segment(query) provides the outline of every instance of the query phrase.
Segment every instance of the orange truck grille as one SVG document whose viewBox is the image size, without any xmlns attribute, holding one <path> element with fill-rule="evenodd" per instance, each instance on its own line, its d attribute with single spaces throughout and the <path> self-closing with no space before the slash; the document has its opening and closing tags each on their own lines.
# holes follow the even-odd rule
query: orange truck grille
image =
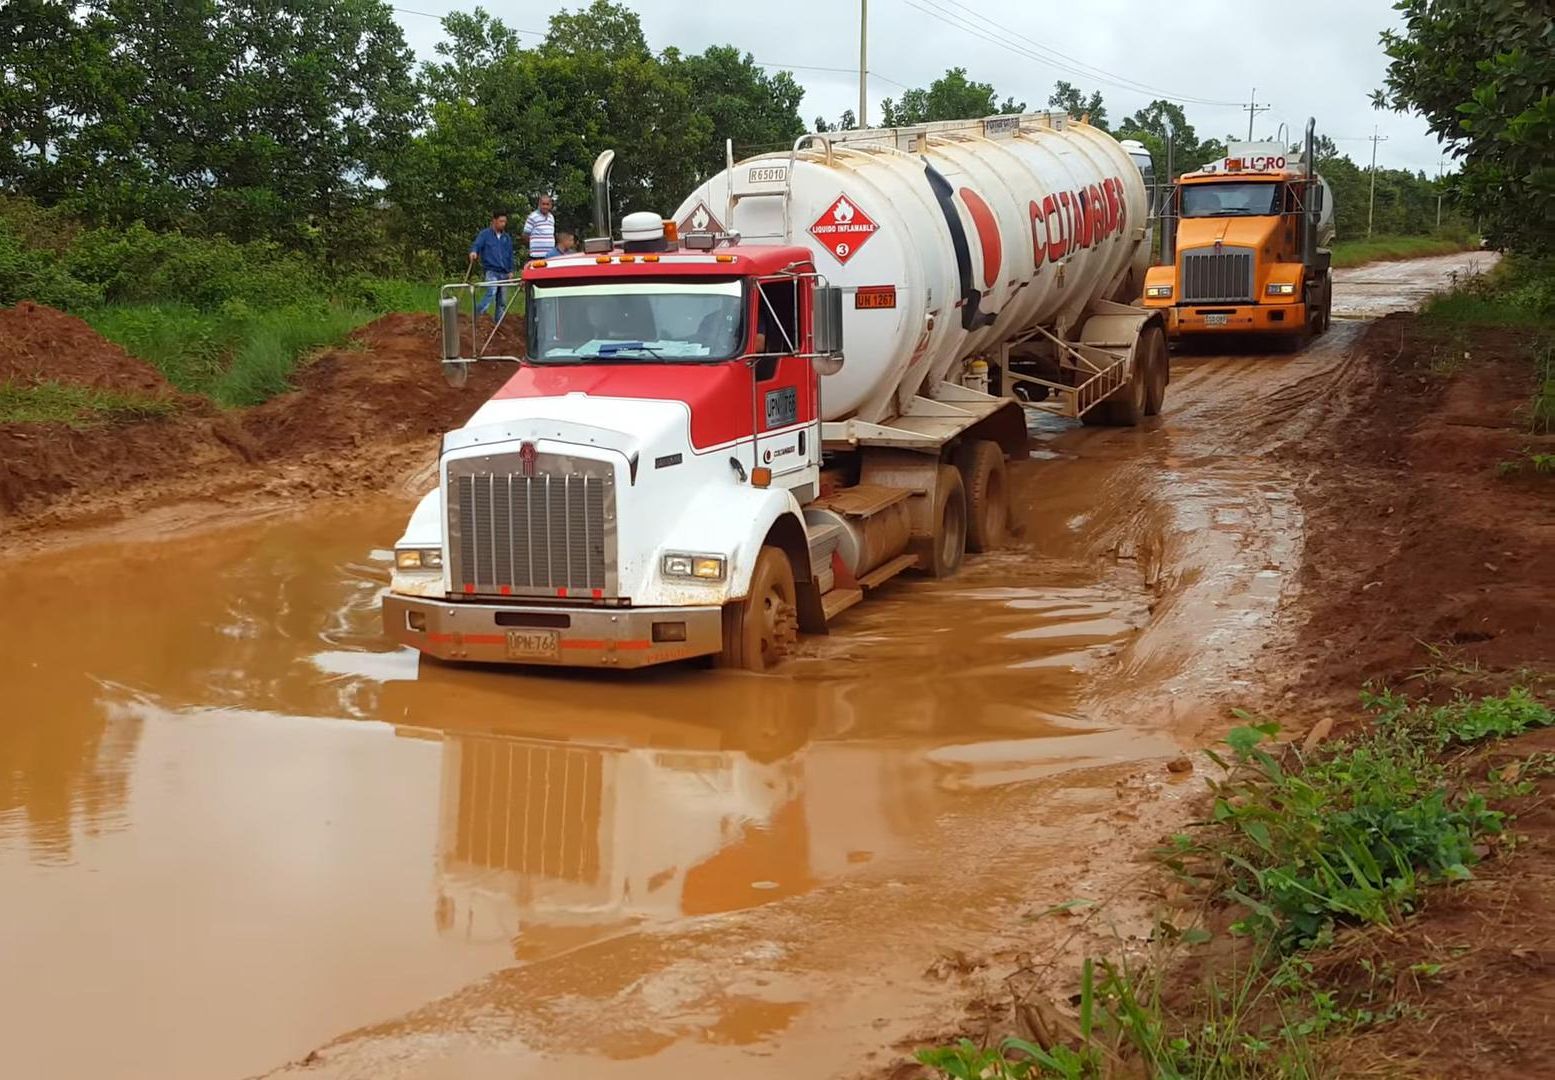
<svg viewBox="0 0 1555 1080">
<path fill-rule="evenodd" d="M 1252 249 L 1227 247 L 1220 250 L 1210 249 L 1189 250 L 1182 255 L 1180 303 L 1250 303 L 1254 301 L 1254 258 Z"/>
</svg>

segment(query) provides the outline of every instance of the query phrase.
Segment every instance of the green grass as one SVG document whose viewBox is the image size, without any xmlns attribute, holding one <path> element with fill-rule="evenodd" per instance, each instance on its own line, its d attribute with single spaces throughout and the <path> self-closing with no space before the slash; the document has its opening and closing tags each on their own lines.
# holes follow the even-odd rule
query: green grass
<svg viewBox="0 0 1555 1080">
<path fill-rule="evenodd" d="M 79 430 L 104 424 L 142 421 L 171 415 L 177 408 L 177 402 L 54 382 L 25 386 L 11 382 L 0 383 L 0 423 L 63 423 Z"/>
<path fill-rule="evenodd" d="M 1332 265 L 1336 268 L 1347 268 L 1380 261 L 1390 261 L 1453 253 L 1478 247 L 1478 240 L 1451 236 L 1378 236 L 1373 238 L 1335 243 L 1332 252 Z"/>
<path fill-rule="evenodd" d="M 301 357 L 311 350 L 341 342 L 354 330 L 372 319 L 375 313 L 365 308 L 340 306 L 288 307 L 254 311 L 240 305 L 228 305 L 218 312 L 207 312 L 179 304 L 106 305 L 81 314 L 101 334 L 157 368 L 173 385 L 184 392 L 202 395 L 225 407 L 254 406 L 287 389 L 291 375 Z"/>
</svg>

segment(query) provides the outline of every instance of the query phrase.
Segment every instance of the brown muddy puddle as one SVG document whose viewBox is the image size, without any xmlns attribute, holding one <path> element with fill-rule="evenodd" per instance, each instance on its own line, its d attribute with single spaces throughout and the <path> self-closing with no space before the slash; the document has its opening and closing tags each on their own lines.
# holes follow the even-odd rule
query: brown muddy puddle
<svg viewBox="0 0 1555 1080">
<path fill-rule="evenodd" d="M 602 1024 L 577 1002 L 610 998 L 640 962 L 662 982 L 678 968 L 641 941 L 718 936 L 718 918 L 826 890 L 836 919 L 870 919 L 877 910 L 846 885 L 861 874 L 907 895 L 949 819 L 997 828 L 1010 792 L 1057 780 L 1111 802 L 1112 766 L 1175 754 L 1174 727 L 1196 694 L 1236 668 L 1233 644 L 1269 621 L 1299 530 L 1261 497 L 1257 464 L 1188 462 L 1170 424 L 1142 433 L 1046 430 L 1014 478 L 1024 535 L 1018 547 L 975 560 L 952 582 L 909 582 L 882 592 L 776 676 L 758 677 L 686 668 L 608 676 L 438 668 L 379 641 L 376 602 L 406 505 L 385 501 L 168 540 L 38 554 L 0 572 L 11 618 L 0 624 L 0 887 L 9 916 L 1 926 L 0 1038 L 12 1076 L 183 1077 L 246 1076 L 282 1065 L 343 1034 L 542 969 L 585 1033 L 568 1046 L 594 1060 L 681 1062 L 699 1046 L 728 1053 L 775 1038 L 812 1005 L 804 988 L 719 986 L 715 1005 L 676 1006 L 634 1024 Z M 1061 787 L 1029 841 L 1063 845 L 1068 811 Z M 897 932 L 909 941 L 927 909 L 913 899 Z M 568 1031 L 554 999 L 531 1019 Z M 430 1055 L 441 1070 L 466 1052 L 452 1045 Z"/>
</svg>

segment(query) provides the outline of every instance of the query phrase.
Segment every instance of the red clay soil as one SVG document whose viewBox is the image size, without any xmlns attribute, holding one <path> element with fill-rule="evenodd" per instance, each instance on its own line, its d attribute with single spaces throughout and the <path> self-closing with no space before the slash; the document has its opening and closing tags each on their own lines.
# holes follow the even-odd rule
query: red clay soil
<svg viewBox="0 0 1555 1080">
<path fill-rule="evenodd" d="M 1279 455 L 1308 473 L 1300 493 L 1307 527 L 1295 658 L 1305 669 L 1292 687 L 1306 704 L 1353 703 L 1357 689 L 1369 680 L 1397 686 L 1419 682 L 1447 664 L 1509 679 L 1520 669 L 1555 663 L 1555 478 L 1531 474 L 1499 478 L 1498 463 L 1520 459 L 1526 449 L 1555 451 L 1555 437 L 1529 435 L 1527 409 L 1533 395 L 1534 375 L 1528 336 L 1509 331 L 1479 331 L 1461 340 L 1412 316 L 1397 315 L 1373 325 L 1363 343 L 1365 373 L 1349 387 L 1350 401 L 1330 414 L 1306 439 L 1284 445 Z"/>
<path fill-rule="evenodd" d="M 0 308 L 0 383 L 13 382 L 28 386 L 47 381 L 160 397 L 174 394 L 174 390 L 153 367 L 129 355 L 119 346 L 101 337 L 86 322 L 53 309 L 24 301 L 11 308 Z"/>
<path fill-rule="evenodd" d="M 1308 529 L 1293 659 L 1303 668 L 1290 685 L 1295 711 L 1353 716 L 1357 689 L 1370 679 L 1416 696 L 1499 693 L 1518 683 L 1548 698 L 1555 694 L 1555 478 L 1530 472 L 1500 478 L 1496 467 L 1526 452 L 1555 452 L 1555 437 L 1530 435 L 1527 412 L 1534 391 L 1533 343 L 1527 333 L 1489 329 L 1455 335 L 1414 316 L 1393 316 L 1371 327 L 1362 346 L 1366 373 L 1309 442 L 1285 445 L 1281 456 L 1311 469 L 1301 494 Z M 1373 1012 L 1401 1005 L 1402 1018 L 1327 1048 L 1341 1075 L 1388 1075 L 1443 1078 L 1555 1076 L 1555 867 L 1555 781 L 1545 777 L 1533 795 L 1510 804 L 1517 841 L 1477 869 L 1474 881 L 1428 892 L 1424 910 L 1394 930 L 1356 933 L 1331 952 L 1315 954 L 1316 977 Z M 1486 755 L 1494 765 L 1555 750 L 1555 731 L 1539 731 L 1497 746 Z"/>
<path fill-rule="evenodd" d="M 288 500 L 319 494 L 344 494 L 389 489 L 434 455 L 441 433 L 460 424 L 512 374 L 512 364 L 479 364 L 462 390 L 447 387 L 437 365 L 437 326 L 431 316 L 389 315 L 363 328 L 343 347 L 324 351 L 305 364 L 295 376 L 296 390 L 248 411 L 225 412 L 190 398 L 173 417 L 77 430 L 54 424 L 0 424 L 0 528 L 35 531 L 129 517 L 145 507 L 250 494 Z M 146 371 L 160 384 L 160 376 L 67 315 L 28 305 L 26 354 L 36 358 L 24 372 L 46 364 L 53 378 L 65 380 L 67 370 L 90 385 L 146 389 Z"/>
</svg>

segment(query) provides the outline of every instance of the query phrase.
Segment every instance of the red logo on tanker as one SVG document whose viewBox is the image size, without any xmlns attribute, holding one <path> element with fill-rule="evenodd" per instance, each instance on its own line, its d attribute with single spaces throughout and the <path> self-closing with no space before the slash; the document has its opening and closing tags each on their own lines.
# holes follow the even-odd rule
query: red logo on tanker
<svg viewBox="0 0 1555 1080">
<path fill-rule="evenodd" d="M 704 203 L 699 201 L 679 224 L 679 232 L 684 233 L 709 233 L 720 234 L 724 231 L 721 224 Z"/>
<path fill-rule="evenodd" d="M 879 227 L 867 214 L 844 195 L 839 195 L 826 211 L 807 230 L 842 264 L 846 264 Z"/>
<path fill-rule="evenodd" d="M 521 474 L 526 477 L 535 477 L 537 460 L 537 447 L 533 442 L 525 441 L 520 446 L 519 453 Z"/>
</svg>

